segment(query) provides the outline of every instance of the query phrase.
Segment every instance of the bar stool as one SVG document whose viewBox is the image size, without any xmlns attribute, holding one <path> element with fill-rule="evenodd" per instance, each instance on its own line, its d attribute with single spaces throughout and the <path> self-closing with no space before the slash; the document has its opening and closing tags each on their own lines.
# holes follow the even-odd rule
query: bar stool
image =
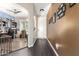
<svg viewBox="0 0 79 59">
<path fill-rule="evenodd" d="M 7 35 L 3 35 L 0 37 L 1 43 L 1 48 L 0 52 L 1 50 L 1 55 L 10 53 L 11 51 L 12 53 L 12 41 L 11 36 Z"/>
</svg>

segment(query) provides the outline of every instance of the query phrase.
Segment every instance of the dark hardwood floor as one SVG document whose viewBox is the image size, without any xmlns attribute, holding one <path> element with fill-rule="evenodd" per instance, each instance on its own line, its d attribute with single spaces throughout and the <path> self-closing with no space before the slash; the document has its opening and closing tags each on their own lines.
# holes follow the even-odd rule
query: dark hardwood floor
<svg viewBox="0 0 79 59">
<path fill-rule="evenodd" d="M 45 39 L 38 39 L 35 44 L 34 47 L 29 48 L 25 48 L 11 53 L 4 56 L 56 56 L 54 52 L 50 46 L 47 40 Z"/>
</svg>

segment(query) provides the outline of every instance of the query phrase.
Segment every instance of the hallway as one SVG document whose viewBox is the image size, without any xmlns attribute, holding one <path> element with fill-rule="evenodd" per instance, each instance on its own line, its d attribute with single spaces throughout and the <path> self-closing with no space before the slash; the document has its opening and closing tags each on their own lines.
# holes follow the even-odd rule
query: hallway
<svg viewBox="0 0 79 59">
<path fill-rule="evenodd" d="M 35 43 L 34 47 L 29 48 L 25 48 L 21 50 L 16 51 L 6 55 L 7 56 L 56 56 L 54 52 L 50 46 L 49 45 L 48 41 L 45 39 L 39 39 L 36 41 L 36 45 Z"/>
</svg>

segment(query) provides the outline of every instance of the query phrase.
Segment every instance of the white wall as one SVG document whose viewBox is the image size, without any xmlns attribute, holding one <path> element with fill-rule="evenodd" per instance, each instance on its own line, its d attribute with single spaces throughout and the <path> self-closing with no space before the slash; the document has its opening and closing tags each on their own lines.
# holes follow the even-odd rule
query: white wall
<svg viewBox="0 0 79 59">
<path fill-rule="evenodd" d="M 29 33 L 28 40 L 28 47 L 33 47 L 33 46 L 37 39 L 37 27 L 36 29 L 35 26 L 34 18 L 36 21 L 36 18 L 32 17 L 30 17 L 30 19 L 28 23 L 28 35 Z M 33 29 L 35 28 L 35 30 Z"/>
<path fill-rule="evenodd" d="M 46 16 L 40 16 L 38 19 L 38 38 L 47 38 L 47 33 L 46 22 L 47 24 L 46 20 Z"/>
<path fill-rule="evenodd" d="M 46 22 L 47 24 L 46 20 L 46 16 L 47 14 L 46 13 L 48 12 L 45 12 L 45 16 L 41 17 L 38 18 L 38 25 L 37 23 L 38 26 L 37 31 L 33 31 L 34 27 L 34 17 L 36 14 L 35 8 L 34 5 L 35 4 L 29 3 L 30 4 L 26 3 L 17 3 L 22 6 L 27 10 L 28 10 L 29 14 L 29 16 L 28 14 L 29 18 L 28 29 L 29 27 L 28 32 L 29 30 L 28 37 L 28 47 L 32 47 L 34 44 L 36 40 L 36 38 L 43 38 L 47 38 L 47 33 Z M 36 36 L 37 36 L 38 37 L 36 37 Z"/>
<path fill-rule="evenodd" d="M 36 38 L 36 34 L 34 33 L 37 33 L 33 30 L 34 28 L 34 16 L 35 14 L 34 9 L 34 5 L 31 3 L 27 4 L 29 3 L 19 3 L 19 5 L 20 5 L 26 9 L 26 11 L 27 9 L 29 13 L 28 17 L 29 15 L 28 20 L 29 18 L 28 23 L 28 47 L 33 47 L 34 44 L 36 40 L 35 36 Z"/>
</svg>

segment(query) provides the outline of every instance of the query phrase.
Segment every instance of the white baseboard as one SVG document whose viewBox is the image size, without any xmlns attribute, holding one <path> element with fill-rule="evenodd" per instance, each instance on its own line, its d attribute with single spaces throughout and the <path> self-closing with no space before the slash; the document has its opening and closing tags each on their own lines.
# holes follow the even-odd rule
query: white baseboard
<svg viewBox="0 0 79 59">
<path fill-rule="evenodd" d="M 59 55 L 51 43 L 47 38 L 47 40 L 52 49 L 56 55 L 56 56 L 60 56 Z"/>
</svg>

